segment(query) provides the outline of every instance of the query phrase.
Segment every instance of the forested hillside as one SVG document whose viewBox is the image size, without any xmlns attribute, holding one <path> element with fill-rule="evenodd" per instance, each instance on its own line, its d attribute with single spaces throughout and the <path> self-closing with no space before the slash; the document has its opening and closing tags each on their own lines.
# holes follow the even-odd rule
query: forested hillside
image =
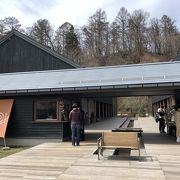
<svg viewBox="0 0 180 180">
<path fill-rule="evenodd" d="M 13 29 L 18 30 L 35 39 L 40 43 L 69 58 L 72 59 L 85 67 L 90 66 L 98 66 L 111 65 L 124 64 L 148 62 L 161 61 L 167 61 L 177 56 L 180 50 L 180 34 L 174 19 L 171 19 L 168 15 L 164 15 L 159 19 L 155 17 L 151 17 L 149 13 L 142 10 L 135 10 L 130 14 L 126 8 L 121 7 L 113 22 L 108 22 L 106 12 L 99 8 L 86 22 L 88 23 L 81 27 L 74 26 L 70 22 L 66 22 L 60 25 L 55 24 L 56 28 L 46 19 L 39 19 L 28 27 L 22 28 L 21 24 L 16 17 L 7 17 L 3 19 L 0 19 L 0 36 L 4 35 Z"/>
</svg>

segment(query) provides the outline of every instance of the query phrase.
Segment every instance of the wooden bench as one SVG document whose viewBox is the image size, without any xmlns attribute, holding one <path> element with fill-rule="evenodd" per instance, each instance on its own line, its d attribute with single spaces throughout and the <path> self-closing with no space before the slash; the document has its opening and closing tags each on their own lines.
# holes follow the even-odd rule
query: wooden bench
<svg viewBox="0 0 180 180">
<path fill-rule="evenodd" d="M 138 137 L 142 139 L 142 132 L 143 132 L 142 128 L 134 128 L 130 127 L 124 128 L 120 127 L 122 128 L 118 128 L 112 129 L 112 132 L 137 132 L 138 133 Z"/>
<path fill-rule="evenodd" d="M 103 150 L 106 149 L 110 149 L 125 148 L 134 149 L 138 150 L 139 158 L 140 160 L 140 142 L 138 136 L 138 132 L 102 132 L 102 137 L 98 139 L 97 143 L 98 149 L 98 161 L 100 158 L 100 153 L 103 157 Z"/>
</svg>

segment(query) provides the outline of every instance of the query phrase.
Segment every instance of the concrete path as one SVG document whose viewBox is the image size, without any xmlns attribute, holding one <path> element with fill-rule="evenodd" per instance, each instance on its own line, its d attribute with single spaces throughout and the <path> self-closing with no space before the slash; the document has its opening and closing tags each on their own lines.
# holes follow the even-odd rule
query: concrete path
<svg viewBox="0 0 180 180">
<path fill-rule="evenodd" d="M 161 180 L 167 179 L 169 180 L 180 179 L 180 145 L 175 142 L 175 138 L 170 137 L 166 134 L 158 134 L 158 126 L 152 118 L 140 118 L 135 121 L 135 127 L 142 127 L 144 132 L 143 132 L 146 154 L 142 154 L 141 161 L 138 161 L 136 154 L 132 153 L 130 157 L 124 157 L 123 159 L 121 155 L 112 156 L 111 152 L 106 152 L 105 157 L 98 161 L 97 156 L 93 154 L 96 149 L 96 139 L 89 141 L 88 140 L 80 143 L 82 144 L 78 147 L 73 147 L 70 142 L 48 143 L 44 143 L 26 150 L 7 157 L 0 160 L 0 180 L 17 180 L 21 179 L 26 180 L 77 180 L 81 179 L 90 180 L 120 180 L 118 179 L 127 180 L 125 179 L 150 180 L 154 179 Z M 101 130 L 101 124 L 104 129 L 106 123 L 106 129 L 111 129 L 113 122 L 118 123 L 118 119 L 114 120 L 110 119 L 109 121 L 107 120 L 103 123 L 94 124 L 93 130 Z M 90 127 L 86 129 L 90 132 Z M 94 127 L 98 124 L 98 128 Z M 141 152 L 145 150 L 142 148 Z"/>
<path fill-rule="evenodd" d="M 161 168 L 166 179 L 171 180 L 176 180 L 180 179 L 180 143 L 176 143 L 176 141 L 175 137 L 170 136 L 166 134 L 160 134 L 158 129 L 158 125 L 153 118 L 139 118 L 138 121 L 139 125 L 137 125 L 142 127 L 144 132 L 143 135 L 145 146 L 145 147 L 147 154 L 157 159 L 158 162 L 160 167 Z"/>
</svg>

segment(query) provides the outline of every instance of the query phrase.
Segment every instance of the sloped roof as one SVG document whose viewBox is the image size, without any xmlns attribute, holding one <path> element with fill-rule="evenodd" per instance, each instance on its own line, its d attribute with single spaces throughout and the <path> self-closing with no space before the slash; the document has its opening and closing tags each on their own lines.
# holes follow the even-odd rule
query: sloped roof
<svg viewBox="0 0 180 180">
<path fill-rule="evenodd" d="M 78 64 L 63 56 L 57 53 L 51 49 L 41 44 L 30 37 L 24 34 L 23 34 L 16 30 L 12 30 L 12 31 L 7 34 L 8 35 L 3 36 L 0 40 L 0 45 L 10 38 L 10 37 L 14 35 L 24 40 L 40 49 L 41 49 L 46 52 L 54 56 L 60 60 L 76 68 L 78 68 L 81 66 L 79 65 Z"/>
<path fill-rule="evenodd" d="M 94 89 L 109 89 L 120 88 L 124 89 L 137 87 L 135 88 L 151 87 L 176 86 L 176 87 L 180 86 L 180 62 L 174 62 L 164 62 L 158 63 L 138 64 L 132 65 L 112 66 L 103 67 L 87 68 L 83 68 L 60 70 L 38 71 L 31 72 L 27 72 L 9 73 L 0 74 L 0 94 L 9 93 L 19 93 L 38 92 L 61 91 L 65 92 L 70 90 L 75 91 L 81 90 L 84 91 Z"/>
</svg>

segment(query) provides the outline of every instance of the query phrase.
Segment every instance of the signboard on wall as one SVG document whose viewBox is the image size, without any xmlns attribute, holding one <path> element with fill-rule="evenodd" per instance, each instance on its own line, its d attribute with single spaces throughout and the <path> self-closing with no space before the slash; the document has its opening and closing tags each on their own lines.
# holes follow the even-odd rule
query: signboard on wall
<svg viewBox="0 0 180 180">
<path fill-rule="evenodd" d="M 10 115 L 13 103 L 14 100 L 12 99 L 2 99 L 4 100 L 0 100 L 0 137 L 3 138 L 5 137 L 6 130 Z"/>
</svg>

